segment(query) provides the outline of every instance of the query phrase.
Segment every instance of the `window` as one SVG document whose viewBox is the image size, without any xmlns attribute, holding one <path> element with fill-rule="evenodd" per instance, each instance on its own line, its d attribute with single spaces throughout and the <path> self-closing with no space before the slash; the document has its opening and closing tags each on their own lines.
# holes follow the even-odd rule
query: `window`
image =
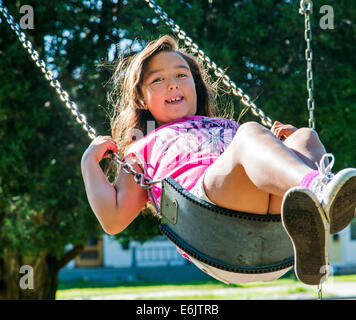
<svg viewBox="0 0 356 320">
<path fill-rule="evenodd" d="M 356 240 L 356 218 L 354 218 L 351 223 L 351 228 L 350 226 L 351 232 L 351 240 Z"/>
<path fill-rule="evenodd" d="M 102 241 L 101 236 L 99 239 L 93 236 L 92 236 L 85 247 L 83 252 L 76 258 L 76 267 L 97 267 L 102 266 Z"/>
</svg>

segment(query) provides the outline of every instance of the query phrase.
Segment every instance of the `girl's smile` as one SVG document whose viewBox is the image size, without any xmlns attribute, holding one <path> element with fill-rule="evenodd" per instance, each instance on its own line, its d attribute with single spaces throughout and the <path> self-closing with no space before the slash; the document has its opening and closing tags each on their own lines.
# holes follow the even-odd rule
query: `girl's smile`
<svg viewBox="0 0 356 320">
<path fill-rule="evenodd" d="M 149 110 L 159 125 L 167 123 L 184 117 L 190 115 L 195 115 L 197 107 L 197 98 L 194 80 L 188 64 L 183 57 L 173 51 L 163 51 L 154 56 L 150 59 L 144 72 L 143 81 L 141 88 L 145 108 Z"/>
<path fill-rule="evenodd" d="M 165 101 L 170 104 L 177 104 L 183 101 L 184 97 L 182 96 L 178 96 L 180 95 L 176 96 L 166 99 Z"/>
</svg>

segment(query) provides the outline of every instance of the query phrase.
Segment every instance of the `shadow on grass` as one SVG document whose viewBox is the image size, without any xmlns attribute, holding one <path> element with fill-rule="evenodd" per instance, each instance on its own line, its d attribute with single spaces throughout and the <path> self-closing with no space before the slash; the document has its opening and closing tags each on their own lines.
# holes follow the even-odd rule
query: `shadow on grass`
<svg viewBox="0 0 356 320">
<path fill-rule="evenodd" d="M 82 281 L 68 282 L 61 281 L 58 286 L 58 290 L 70 289 L 89 288 L 102 288 L 125 287 L 131 287 L 154 286 L 177 286 L 198 285 L 218 285 L 222 283 L 220 281 L 214 280 L 185 281 L 183 282 L 166 282 L 146 281 L 124 282 L 117 281 L 109 282 L 97 282 L 81 280 Z"/>
<path fill-rule="evenodd" d="M 74 289 L 95 288 L 106 288 L 129 287 L 135 288 L 133 287 L 166 286 L 183 286 L 196 285 L 200 286 L 204 285 L 211 286 L 217 285 L 216 286 L 229 288 L 234 287 L 244 287 L 247 285 L 233 284 L 228 285 L 221 282 L 212 278 L 210 280 L 184 281 L 161 282 L 157 281 L 142 281 L 122 282 L 118 281 L 106 282 L 98 282 L 81 280 L 81 281 L 70 282 L 60 281 L 57 289 L 60 290 Z M 294 274 L 293 268 L 279 279 L 298 281 Z"/>
</svg>

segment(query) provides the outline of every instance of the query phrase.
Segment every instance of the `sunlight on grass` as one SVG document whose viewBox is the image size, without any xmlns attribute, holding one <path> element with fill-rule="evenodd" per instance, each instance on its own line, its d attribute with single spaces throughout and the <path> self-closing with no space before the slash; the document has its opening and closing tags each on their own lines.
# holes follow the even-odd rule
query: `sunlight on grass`
<svg viewBox="0 0 356 320">
<path fill-rule="evenodd" d="M 312 297 L 317 294 L 311 289 L 307 289 L 302 287 L 291 288 L 293 287 L 289 287 L 285 289 L 278 289 L 277 287 L 275 291 L 265 292 L 257 287 L 256 290 L 252 290 L 237 292 L 227 293 L 223 295 L 219 294 L 210 293 L 194 295 L 196 294 L 189 295 L 181 296 L 171 296 L 167 298 L 164 297 L 150 298 L 150 300 L 264 300 L 283 299 L 283 296 L 294 294 L 298 294 L 302 296 L 303 294 L 307 297 Z M 141 298 L 136 299 L 141 301 Z M 142 298 L 143 301 L 146 298 Z"/>
<path fill-rule="evenodd" d="M 221 288 L 229 288 L 228 285 L 215 281 L 202 281 L 190 282 L 164 283 L 149 282 L 147 283 L 125 283 L 115 286 L 113 283 L 111 287 L 106 283 L 102 283 L 100 288 L 100 283 L 96 283 L 93 289 L 90 282 L 80 281 L 82 282 L 70 283 L 62 283 L 57 291 L 56 299 L 65 299 L 77 296 L 87 297 L 99 295 L 106 295 L 136 293 L 168 291 L 173 290 L 189 290 L 198 289 L 205 290 Z M 67 288 L 71 286 L 71 289 Z"/>
<path fill-rule="evenodd" d="M 304 286 L 294 276 L 280 279 L 273 282 L 256 282 L 248 284 L 239 285 L 235 284 L 227 285 L 215 280 L 165 283 L 161 282 L 113 283 L 106 283 L 82 281 L 73 283 L 69 283 L 61 282 L 56 294 L 56 299 L 88 299 L 103 296 L 108 296 L 113 295 L 114 300 L 116 295 L 122 295 L 131 294 L 131 298 L 140 299 L 171 299 L 169 300 L 198 299 L 210 300 L 221 299 L 229 300 L 240 299 L 277 299 L 283 295 L 315 295 L 315 289 Z M 343 276 L 333 276 L 332 280 L 336 282 L 352 281 L 356 281 L 356 275 L 345 275 Z M 175 295 L 176 292 L 180 292 L 179 294 Z"/>
</svg>

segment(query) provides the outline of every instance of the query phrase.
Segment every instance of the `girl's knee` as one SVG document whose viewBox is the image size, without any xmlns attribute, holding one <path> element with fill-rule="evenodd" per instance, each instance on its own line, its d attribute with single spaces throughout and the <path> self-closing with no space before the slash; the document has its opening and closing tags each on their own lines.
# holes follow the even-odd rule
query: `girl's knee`
<svg viewBox="0 0 356 320">
<path fill-rule="evenodd" d="M 296 133 L 298 133 L 300 135 L 308 137 L 313 136 L 311 137 L 316 137 L 317 135 L 316 131 L 314 129 L 305 127 L 303 127 L 298 129 L 297 128 Z"/>
<path fill-rule="evenodd" d="M 314 142 L 319 142 L 319 138 L 318 135 L 314 129 L 310 128 L 302 127 L 304 128 L 300 128 L 293 133 L 288 139 L 290 144 L 292 142 L 305 145 L 310 145 L 316 143 Z"/>
<path fill-rule="evenodd" d="M 265 127 L 258 123 L 253 121 L 251 121 L 241 124 L 237 132 L 240 136 L 243 135 L 245 135 L 249 137 L 254 136 L 258 133 L 268 131 Z"/>
<path fill-rule="evenodd" d="M 321 142 L 317 133 L 313 129 L 307 128 L 300 128 L 290 136 L 284 142 L 287 147 L 291 149 L 299 155 L 309 166 L 314 167 L 314 163 L 319 161 L 322 155 L 326 152 L 325 148 Z"/>
<path fill-rule="evenodd" d="M 235 136 L 232 145 L 237 148 L 238 154 L 235 153 L 236 157 L 239 154 L 244 153 L 244 150 L 249 150 L 256 140 L 260 140 L 261 136 L 267 134 L 272 134 L 269 130 L 257 122 L 252 121 L 241 124 Z"/>
<path fill-rule="evenodd" d="M 247 122 L 246 122 L 240 125 L 239 130 L 258 130 L 265 127 L 262 126 L 262 125 L 254 121 L 249 121 Z"/>
</svg>

